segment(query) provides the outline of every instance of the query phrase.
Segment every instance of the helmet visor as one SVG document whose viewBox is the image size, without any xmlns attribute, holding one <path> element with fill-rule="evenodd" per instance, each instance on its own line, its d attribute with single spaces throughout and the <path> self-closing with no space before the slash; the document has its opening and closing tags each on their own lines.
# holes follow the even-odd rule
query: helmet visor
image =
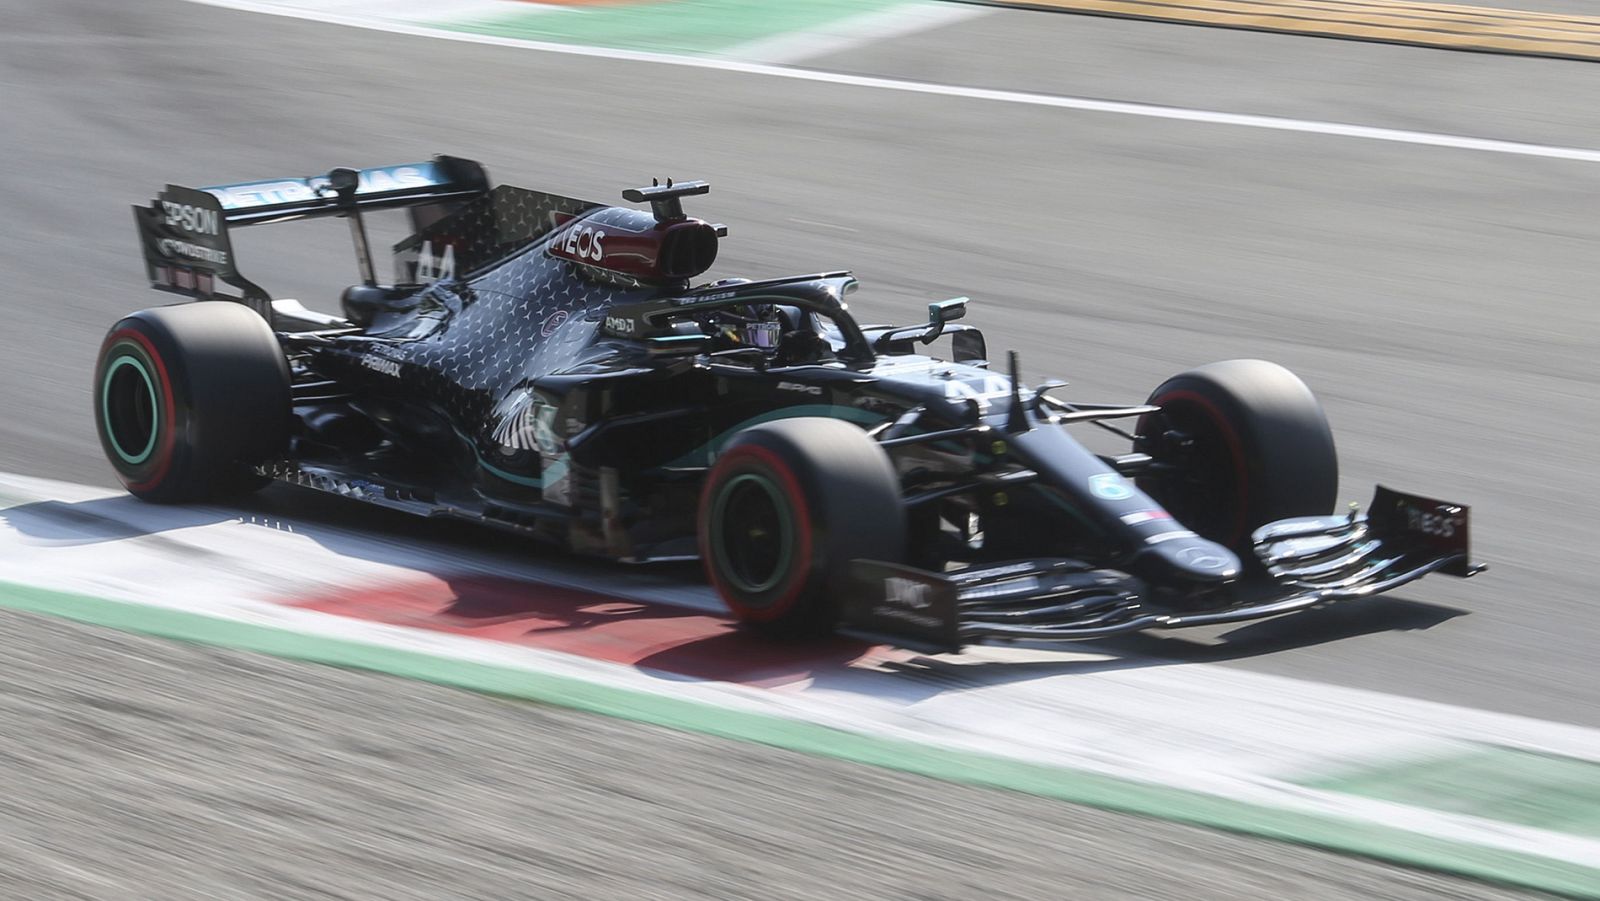
<svg viewBox="0 0 1600 901">
<path fill-rule="evenodd" d="M 782 332 L 782 323 L 775 321 L 761 321 L 744 324 L 744 341 L 747 345 L 764 349 L 774 349 L 778 346 Z"/>
</svg>

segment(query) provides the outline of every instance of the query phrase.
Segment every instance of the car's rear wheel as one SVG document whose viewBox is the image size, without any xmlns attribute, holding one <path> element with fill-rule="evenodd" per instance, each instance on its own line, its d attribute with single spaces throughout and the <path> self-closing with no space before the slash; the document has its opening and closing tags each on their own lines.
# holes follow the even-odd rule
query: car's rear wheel
<svg viewBox="0 0 1600 901">
<path fill-rule="evenodd" d="M 1150 395 L 1149 403 L 1163 409 L 1139 419 L 1137 449 L 1153 456 L 1160 467 L 1138 479 L 1139 486 L 1188 527 L 1202 536 L 1247 553 L 1251 531 L 1269 522 L 1290 517 L 1328 514 L 1336 503 L 1338 484 L 1337 453 L 1324 410 L 1304 382 L 1283 366 L 1260 360 L 1232 360 L 1204 365 L 1167 380 Z"/>
<path fill-rule="evenodd" d="M 722 451 L 708 475 L 698 511 L 699 546 L 708 575 L 736 619 L 762 632 L 780 637 L 806 637 L 827 633 L 837 620 L 837 594 L 843 585 L 847 561 L 857 558 L 900 562 L 906 554 L 906 521 L 897 474 L 885 452 L 859 428 L 839 420 L 807 416 L 758 425 L 738 433 Z"/>
<path fill-rule="evenodd" d="M 290 426 L 290 373 L 282 350 L 269 326 L 250 309 L 230 302 L 205 302 L 144 310 L 117 322 L 103 342 L 96 369 L 94 400 L 97 430 L 105 455 L 128 492 L 148 501 L 169 502 L 204 500 L 256 489 L 266 482 L 253 469 L 283 451 Z"/>
</svg>

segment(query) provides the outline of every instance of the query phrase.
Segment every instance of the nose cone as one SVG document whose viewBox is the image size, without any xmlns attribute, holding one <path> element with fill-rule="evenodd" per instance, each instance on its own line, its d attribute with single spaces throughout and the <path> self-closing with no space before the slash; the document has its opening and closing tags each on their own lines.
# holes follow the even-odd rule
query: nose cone
<svg viewBox="0 0 1600 901">
<path fill-rule="evenodd" d="M 1242 565 L 1238 556 L 1226 547 L 1198 536 L 1184 536 L 1148 545 L 1141 556 L 1170 579 L 1187 582 L 1220 583 L 1238 579 L 1242 573 Z"/>
</svg>

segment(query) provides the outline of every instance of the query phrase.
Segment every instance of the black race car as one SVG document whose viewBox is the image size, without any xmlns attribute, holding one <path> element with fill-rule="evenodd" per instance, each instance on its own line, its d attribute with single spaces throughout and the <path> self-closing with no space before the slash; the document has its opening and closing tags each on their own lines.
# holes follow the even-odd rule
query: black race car
<svg viewBox="0 0 1600 901">
<path fill-rule="evenodd" d="M 946 652 L 980 640 L 1053 640 L 1262 617 L 1386 590 L 1435 571 L 1470 577 L 1467 508 L 1380 488 L 1367 515 L 1333 515 L 1338 465 L 1323 409 L 1300 379 L 1277 365 L 1248 359 L 1211 364 L 1171 378 L 1141 404 L 1090 403 L 1058 397 L 1062 382 L 1021 383 L 1015 353 L 1002 374 L 991 367 L 982 333 L 964 324 L 965 298 L 931 303 L 926 324 L 860 325 L 844 302 L 857 283 L 847 272 L 693 284 L 713 263 L 726 228 L 686 216 L 682 198 L 707 193 L 704 182 L 654 184 L 622 195 L 650 211 L 490 184 L 478 163 L 440 156 L 430 162 L 198 189 L 171 186 L 135 214 L 152 285 L 207 302 L 146 309 L 118 322 L 104 341 L 95 378 L 95 417 L 106 455 L 130 493 L 155 502 L 193 501 L 257 488 L 275 479 L 428 516 L 451 516 L 512 530 L 583 553 L 636 562 L 697 557 L 739 620 L 783 636 L 840 631 L 913 648 Z M 342 317 L 271 298 L 237 269 L 229 232 L 239 227 L 322 216 L 349 220 L 362 282 L 342 291 Z M 395 285 L 379 285 L 362 216 L 391 207 L 407 211 L 411 234 L 394 246 Z M 1094 454 L 1069 434 L 1072 425 L 1105 427 L 1132 442 L 1126 454 Z M 948 335 L 948 361 L 918 350 Z"/>
</svg>

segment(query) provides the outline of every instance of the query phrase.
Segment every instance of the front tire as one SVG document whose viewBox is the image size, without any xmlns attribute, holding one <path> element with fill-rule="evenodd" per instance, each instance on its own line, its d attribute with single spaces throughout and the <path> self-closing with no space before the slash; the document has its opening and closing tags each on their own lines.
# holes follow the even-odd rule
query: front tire
<svg viewBox="0 0 1600 901">
<path fill-rule="evenodd" d="M 1190 529 L 1207 538 L 1239 551 L 1249 560 L 1250 534 L 1260 526 L 1283 518 L 1330 514 L 1338 494 L 1338 465 L 1334 440 L 1322 407 L 1305 383 L 1283 366 L 1260 360 L 1232 360 L 1204 365 L 1167 380 L 1152 393 L 1148 402 L 1163 411 L 1139 419 L 1137 448 L 1165 466 L 1165 471 L 1140 477 L 1137 484 Z"/>
<path fill-rule="evenodd" d="M 706 478 L 698 513 L 699 548 L 709 577 L 737 620 L 762 633 L 785 638 L 812 637 L 830 632 L 837 619 L 837 600 L 851 558 L 900 562 L 906 554 L 906 519 L 897 475 L 886 453 L 859 428 L 834 418 L 804 417 L 763 424 L 739 432 L 724 449 Z"/>
<path fill-rule="evenodd" d="M 281 452 L 287 443 L 291 418 L 290 377 L 287 361 L 270 327 L 260 316 L 240 304 L 211 301 L 145 310 L 117 322 L 102 344 L 95 375 L 94 405 L 97 430 L 105 455 L 128 492 L 144 500 L 168 503 L 213 499 L 256 489 L 266 482 L 252 470 Z"/>
</svg>

